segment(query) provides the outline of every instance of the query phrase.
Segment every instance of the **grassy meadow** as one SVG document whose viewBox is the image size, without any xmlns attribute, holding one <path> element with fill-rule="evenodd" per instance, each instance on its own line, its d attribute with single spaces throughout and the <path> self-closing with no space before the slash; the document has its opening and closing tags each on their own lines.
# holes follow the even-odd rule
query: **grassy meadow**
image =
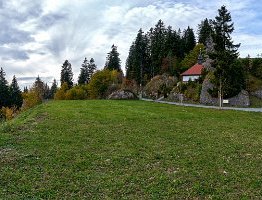
<svg viewBox="0 0 262 200">
<path fill-rule="evenodd" d="M 52 101 L 38 106 L 23 113 L 15 119 L 0 126 L 0 199 L 212 199 L 258 199 L 262 197 L 262 113 L 217 110 L 198 108 L 192 108 L 138 101 L 122 101 L 90 100 L 86 101 Z"/>
</svg>

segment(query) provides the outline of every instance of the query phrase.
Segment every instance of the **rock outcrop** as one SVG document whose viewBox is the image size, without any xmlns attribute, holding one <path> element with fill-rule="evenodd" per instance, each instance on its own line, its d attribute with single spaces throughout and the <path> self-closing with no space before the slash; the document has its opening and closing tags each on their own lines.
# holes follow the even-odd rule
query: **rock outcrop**
<svg viewBox="0 0 262 200">
<path fill-rule="evenodd" d="M 109 95 L 108 99 L 115 100 L 135 100 L 139 98 L 132 92 L 127 90 L 119 90 L 117 91 L 116 91 Z"/>
<path fill-rule="evenodd" d="M 260 99 L 262 99 L 262 88 L 261 90 L 257 90 L 257 91 L 251 93 L 251 95 L 256 97 Z"/>
<path fill-rule="evenodd" d="M 219 100 L 218 98 L 214 98 L 208 93 L 209 89 L 213 89 L 213 85 L 208 78 L 206 78 L 203 83 L 200 97 L 200 102 L 201 104 L 210 105 L 215 105 L 215 106 L 219 105 Z M 239 94 L 233 97 L 228 99 L 228 104 L 224 105 L 227 106 L 237 106 L 246 107 L 250 106 L 250 101 L 248 92 L 244 90 L 242 90 Z"/>
</svg>

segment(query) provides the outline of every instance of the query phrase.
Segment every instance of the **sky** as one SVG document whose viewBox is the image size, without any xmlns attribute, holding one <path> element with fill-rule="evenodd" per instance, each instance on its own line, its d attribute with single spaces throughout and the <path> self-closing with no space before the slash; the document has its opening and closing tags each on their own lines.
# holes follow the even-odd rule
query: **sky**
<svg viewBox="0 0 262 200">
<path fill-rule="evenodd" d="M 174 30 L 181 28 L 182 30 L 189 26 L 194 29 L 196 35 L 198 25 L 204 18 L 214 19 L 218 12 L 216 11 L 224 4 L 231 14 L 234 24 L 235 30 L 232 36 L 234 43 L 242 43 L 239 49 L 240 57 L 247 57 L 248 53 L 252 58 L 262 53 L 262 4 L 256 0 L 186 0 L 182 1 L 178 0 L 7 0 L 0 0 L 0 65 L 4 70 L 9 84 L 14 74 L 15 75 L 21 88 L 34 82 L 35 78 L 39 75 L 42 80 L 50 84 L 55 79 L 60 80 L 61 66 L 65 60 L 69 60 L 72 65 L 75 83 L 78 77 L 81 65 L 85 57 L 88 59 L 93 58 L 99 69 L 103 68 L 105 64 L 107 53 L 110 51 L 113 44 L 117 46 L 122 64 L 122 70 L 125 70 L 125 63 L 131 43 L 135 38 L 140 27 L 146 32 L 157 23 L 159 19 L 163 20 L 166 26 L 172 26 Z"/>
</svg>

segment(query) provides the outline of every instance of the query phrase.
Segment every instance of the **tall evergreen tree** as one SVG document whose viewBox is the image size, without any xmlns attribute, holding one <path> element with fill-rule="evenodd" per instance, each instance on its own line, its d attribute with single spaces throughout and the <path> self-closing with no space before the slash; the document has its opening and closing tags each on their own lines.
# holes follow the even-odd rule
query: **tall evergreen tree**
<svg viewBox="0 0 262 200">
<path fill-rule="evenodd" d="M 39 74 L 35 81 L 32 88 L 37 94 L 41 99 L 44 99 L 45 93 L 45 87 L 44 83 L 39 76 Z"/>
<path fill-rule="evenodd" d="M 1 109 L 4 105 L 4 107 L 9 106 L 9 100 L 10 96 L 8 84 L 7 80 L 5 78 L 5 73 L 2 67 L 0 70 L 0 107 Z"/>
<path fill-rule="evenodd" d="M 89 69 L 88 68 L 89 64 L 87 58 L 85 58 L 83 62 L 82 66 L 80 70 L 80 74 L 78 78 L 78 83 L 79 85 L 83 84 L 87 84 L 89 81 L 89 71 L 88 73 Z"/>
<path fill-rule="evenodd" d="M 57 90 L 57 83 L 56 79 L 54 79 L 52 85 L 50 89 L 50 98 L 53 99 L 55 94 Z"/>
<path fill-rule="evenodd" d="M 187 54 L 194 48 L 196 44 L 196 40 L 193 29 L 188 26 L 189 27 L 185 30 L 184 31 L 183 38 L 182 38 L 184 46 L 184 53 Z"/>
<path fill-rule="evenodd" d="M 106 69 L 113 70 L 122 71 L 121 68 L 121 61 L 119 57 L 119 53 L 117 51 L 117 46 L 116 46 L 113 44 L 111 48 L 111 51 L 108 53 L 105 67 Z"/>
<path fill-rule="evenodd" d="M 43 95 L 43 99 L 50 99 L 50 88 L 47 83 L 44 83 L 44 88 Z"/>
<path fill-rule="evenodd" d="M 166 31 L 164 23 L 162 20 L 159 20 L 157 24 L 156 23 L 155 28 L 150 30 L 150 40 L 151 66 L 152 70 L 151 71 L 151 77 L 152 77 L 160 73 L 162 61 L 165 57 L 165 45 L 164 40 L 165 42 Z"/>
<path fill-rule="evenodd" d="M 19 87 L 15 76 L 13 76 L 12 82 L 10 86 L 10 102 L 11 100 L 10 104 L 11 106 L 15 106 L 19 108 L 22 106 L 23 102 L 22 93 Z"/>
<path fill-rule="evenodd" d="M 137 35 L 135 40 L 131 46 L 129 51 L 129 55 L 126 62 L 126 68 L 127 78 L 136 80 L 136 82 L 140 84 L 145 84 L 141 82 L 143 82 L 144 78 L 145 77 L 149 76 L 150 70 L 149 61 L 148 46 L 148 42 L 146 37 L 143 33 L 142 29 L 140 29 Z"/>
<path fill-rule="evenodd" d="M 73 74 L 71 64 L 68 60 L 65 60 L 65 61 L 62 66 L 61 75 L 61 79 L 60 77 L 61 86 L 63 83 L 67 83 L 67 84 L 69 87 L 70 89 L 73 85 Z"/>
<path fill-rule="evenodd" d="M 90 82 L 91 78 L 95 72 L 97 68 L 97 67 L 93 58 L 91 58 L 88 65 L 88 80 L 86 81 Z"/>
<path fill-rule="evenodd" d="M 206 45 L 208 38 L 212 36 L 213 32 L 212 24 L 212 20 L 208 20 L 207 18 L 203 21 L 200 22 L 202 23 L 198 25 L 198 43 L 202 43 L 202 44 Z"/>
<path fill-rule="evenodd" d="M 238 48 L 241 44 L 234 45 L 230 35 L 234 32 L 234 27 L 232 22 L 231 15 L 228 11 L 224 5 L 218 11 L 218 15 L 213 22 L 214 30 L 213 39 L 215 44 L 214 47 L 214 52 L 209 55 L 215 60 L 214 65 L 216 69 L 215 74 L 214 72 L 215 77 L 213 81 L 215 85 L 213 92 L 219 91 L 221 96 L 226 98 L 231 97 L 238 94 L 241 90 L 245 88 L 245 76 L 243 68 L 241 64 L 237 61 L 238 53 Z"/>
</svg>

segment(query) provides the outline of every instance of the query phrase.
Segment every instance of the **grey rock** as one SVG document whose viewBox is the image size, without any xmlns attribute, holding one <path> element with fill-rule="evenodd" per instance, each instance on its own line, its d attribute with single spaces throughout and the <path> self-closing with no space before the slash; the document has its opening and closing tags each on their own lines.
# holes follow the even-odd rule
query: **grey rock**
<svg viewBox="0 0 262 200">
<path fill-rule="evenodd" d="M 256 97 L 260 99 L 262 99 L 262 88 L 261 90 L 257 90 L 257 91 L 251 93 L 251 95 Z"/>
<path fill-rule="evenodd" d="M 120 90 L 116 91 L 109 95 L 108 99 L 115 100 L 134 100 L 139 98 L 133 93 L 133 92 L 125 90 Z"/>
<path fill-rule="evenodd" d="M 214 86 L 213 85 L 210 81 L 209 79 L 205 79 L 202 85 L 202 88 L 200 98 L 200 102 L 201 104 L 210 105 L 215 105 L 215 106 L 219 105 L 219 100 L 218 98 L 214 98 L 210 95 L 208 91 L 209 89 L 213 89 Z M 242 90 L 239 94 L 234 97 L 228 99 L 229 101 L 230 102 L 226 105 L 233 106 L 237 106 L 246 107 L 250 106 L 250 102 L 249 95 L 248 91 Z"/>
</svg>

